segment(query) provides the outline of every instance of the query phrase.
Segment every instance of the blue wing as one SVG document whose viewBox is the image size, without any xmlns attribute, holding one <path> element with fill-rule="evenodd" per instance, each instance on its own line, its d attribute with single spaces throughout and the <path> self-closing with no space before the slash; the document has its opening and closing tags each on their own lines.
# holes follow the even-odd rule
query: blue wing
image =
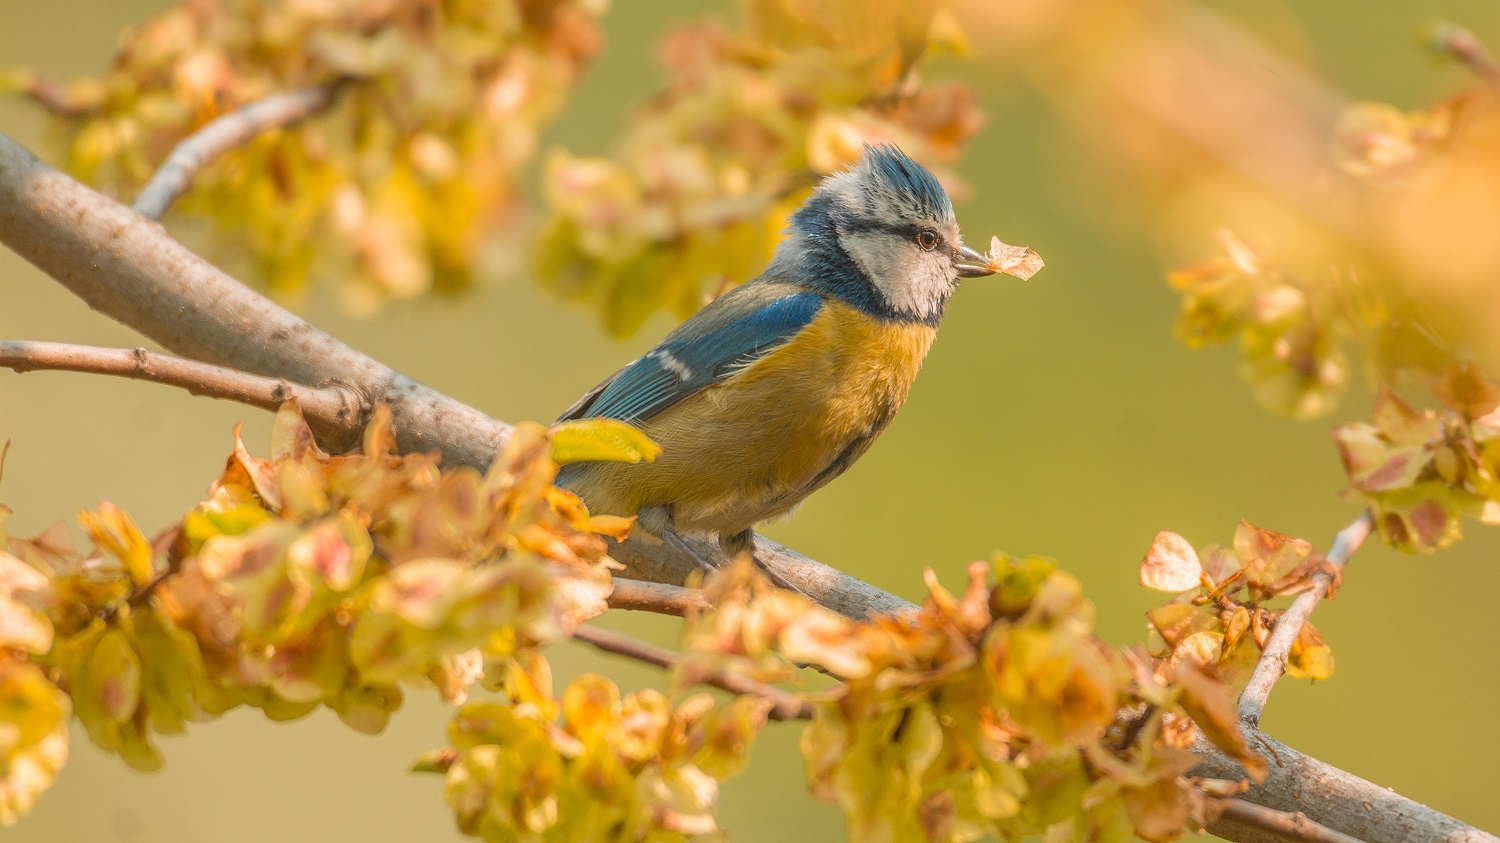
<svg viewBox="0 0 1500 843">
<path fill-rule="evenodd" d="M 716 300 L 667 336 L 661 344 L 605 381 L 565 412 L 560 420 L 596 417 L 611 418 L 633 423 L 648 420 L 691 395 L 725 379 L 737 369 L 791 339 L 816 317 L 822 305 L 822 297 L 810 292 L 774 293 L 793 289 L 782 285 L 756 285 L 752 282 Z"/>
</svg>

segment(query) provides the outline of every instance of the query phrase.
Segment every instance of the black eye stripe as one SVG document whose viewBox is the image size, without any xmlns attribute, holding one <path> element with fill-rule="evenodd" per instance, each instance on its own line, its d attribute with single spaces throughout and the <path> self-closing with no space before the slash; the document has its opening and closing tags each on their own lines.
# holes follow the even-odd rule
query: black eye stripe
<svg viewBox="0 0 1500 843">
<path fill-rule="evenodd" d="M 842 222 L 843 230 L 852 233 L 865 233 L 875 231 L 884 232 L 911 242 L 919 242 L 918 237 L 921 232 L 931 232 L 935 237 L 934 250 L 945 242 L 943 235 L 928 225 L 901 223 L 884 223 L 862 218 L 853 218 Z"/>
</svg>

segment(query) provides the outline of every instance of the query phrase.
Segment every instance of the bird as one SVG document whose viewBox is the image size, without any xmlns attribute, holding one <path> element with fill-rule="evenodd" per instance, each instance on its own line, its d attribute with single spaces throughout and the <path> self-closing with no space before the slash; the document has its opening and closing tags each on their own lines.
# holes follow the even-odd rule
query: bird
<svg viewBox="0 0 1500 843">
<path fill-rule="evenodd" d="M 986 256 L 963 243 L 949 196 L 936 177 L 894 145 L 866 145 L 853 165 L 824 177 L 790 219 L 763 273 L 716 298 L 665 336 L 660 343 L 583 395 L 558 420 L 610 418 L 634 425 L 662 448 L 654 462 L 575 462 L 562 467 L 556 484 L 577 494 L 591 512 L 636 517 L 636 528 L 669 543 L 706 570 L 716 567 L 681 537 L 685 534 L 714 534 L 728 559 L 753 550 L 755 526 L 785 515 L 844 471 L 870 448 L 903 404 L 932 343 L 949 299 L 963 279 L 991 275 L 996 271 Z M 776 585 L 792 589 L 791 584 L 761 564 Z"/>
</svg>

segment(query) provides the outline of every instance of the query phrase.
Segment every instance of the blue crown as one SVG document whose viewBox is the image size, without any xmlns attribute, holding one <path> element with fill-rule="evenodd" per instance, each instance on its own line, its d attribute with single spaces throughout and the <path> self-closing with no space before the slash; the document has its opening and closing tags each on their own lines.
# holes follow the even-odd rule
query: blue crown
<svg viewBox="0 0 1500 843">
<path fill-rule="evenodd" d="M 864 153 L 856 169 L 865 169 L 873 179 L 882 186 L 904 195 L 917 205 L 923 215 L 939 220 L 952 216 L 951 202 L 943 187 L 930 172 L 905 154 L 893 144 L 865 145 Z"/>
</svg>

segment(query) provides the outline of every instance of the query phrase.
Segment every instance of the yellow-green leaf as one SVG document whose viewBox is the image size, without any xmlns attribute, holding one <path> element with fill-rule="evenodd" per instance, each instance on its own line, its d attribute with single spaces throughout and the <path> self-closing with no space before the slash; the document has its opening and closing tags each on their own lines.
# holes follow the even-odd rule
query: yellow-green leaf
<svg viewBox="0 0 1500 843">
<path fill-rule="evenodd" d="M 622 421 L 604 418 L 563 421 L 552 427 L 552 459 L 559 464 L 587 461 L 652 462 L 661 452 L 661 448 L 638 429 Z"/>
</svg>

